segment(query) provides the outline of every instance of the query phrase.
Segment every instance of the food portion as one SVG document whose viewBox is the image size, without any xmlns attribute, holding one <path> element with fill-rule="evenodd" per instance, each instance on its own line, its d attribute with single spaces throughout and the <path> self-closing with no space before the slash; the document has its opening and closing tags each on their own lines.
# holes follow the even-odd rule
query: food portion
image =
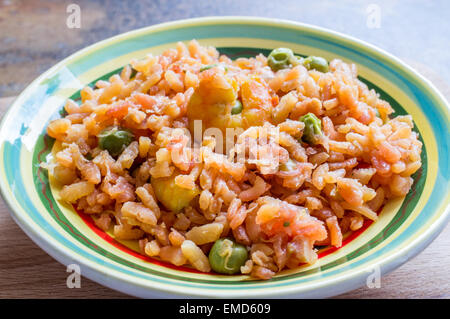
<svg viewBox="0 0 450 319">
<path fill-rule="evenodd" d="M 142 254 L 179 266 L 186 265 L 203 272 L 213 272 L 226 275 L 245 274 L 261 279 L 269 279 L 284 269 L 317 261 L 317 246 L 341 247 L 346 234 L 362 228 L 366 220 L 376 221 L 381 207 L 391 198 L 405 196 L 413 184 L 412 176 L 421 166 L 421 146 L 411 116 L 395 116 L 390 105 L 358 79 L 356 66 L 337 59 L 330 61 L 318 56 L 300 57 L 287 48 L 275 48 L 270 54 L 232 60 L 212 47 L 202 47 L 194 40 L 186 44 L 181 43 L 158 56 L 148 55 L 142 59 L 131 61 L 121 72 L 82 90 L 80 101 L 67 100 L 64 117 L 48 123 L 47 132 L 59 146 L 50 162 L 42 164 L 62 187 L 59 197 L 93 218 L 98 227 L 113 234 L 118 240 L 138 240 Z"/>
</svg>

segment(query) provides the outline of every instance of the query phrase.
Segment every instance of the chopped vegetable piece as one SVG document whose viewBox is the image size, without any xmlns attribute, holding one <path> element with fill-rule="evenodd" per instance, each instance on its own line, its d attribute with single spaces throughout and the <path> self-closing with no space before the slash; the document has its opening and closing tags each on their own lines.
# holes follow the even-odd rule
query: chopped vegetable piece
<svg viewBox="0 0 450 319">
<path fill-rule="evenodd" d="M 200 72 L 203 72 L 204 71 L 212 68 L 218 66 L 218 64 L 210 64 L 212 65 L 207 65 L 200 68 Z"/>
<path fill-rule="evenodd" d="M 304 133 L 303 131 L 302 141 L 309 144 L 317 144 L 318 142 L 318 136 L 322 136 L 321 121 L 312 113 L 308 113 L 300 118 L 299 120 L 305 124 Z"/>
<path fill-rule="evenodd" d="M 329 69 L 327 60 L 321 57 L 312 56 L 306 57 L 308 58 L 303 59 L 303 65 L 309 70 L 315 69 L 316 70 L 324 73 L 328 72 Z"/>
<path fill-rule="evenodd" d="M 133 141 L 134 135 L 130 131 L 122 129 L 115 126 L 107 128 L 101 132 L 98 136 L 99 140 L 99 147 L 109 152 L 111 156 L 116 156 L 120 155 L 125 148 Z"/>
<path fill-rule="evenodd" d="M 232 115 L 240 114 L 242 112 L 243 108 L 242 103 L 238 100 L 236 100 L 235 105 L 232 107 L 231 112 Z"/>
<path fill-rule="evenodd" d="M 135 69 L 131 67 L 131 70 L 130 79 L 133 79 L 136 75 L 138 71 Z"/>
<path fill-rule="evenodd" d="M 152 178 L 151 183 L 155 193 L 156 197 L 165 207 L 171 211 L 176 213 L 187 207 L 190 203 L 200 192 L 198 188 L 190 189 L 182 188 L 175 184 L 175 178 L 178 174 L 174 174 L 170 177 L 156 178 Z"/>
</svg>

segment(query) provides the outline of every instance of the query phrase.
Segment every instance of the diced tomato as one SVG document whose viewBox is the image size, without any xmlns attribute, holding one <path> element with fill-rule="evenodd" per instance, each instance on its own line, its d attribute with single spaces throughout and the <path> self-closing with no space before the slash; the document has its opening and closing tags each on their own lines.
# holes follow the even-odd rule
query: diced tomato
<svg viewBox="0 0 450 319">
<path fill-rule="evenodd" d="M 280 234 L 284 234 L 291 238 L 300 235 L 307 237 L 312 240 L 322 240 L 327 237 L 327 233 L 323 223 L 315 218 L 308 215 L 298 216 L 299 212 L 288 207 L 280 207 L 278 210 L 270 204 L 268 205 L 262 205 L 262 210 L 258 211 L 256 221 L 260 226 L 263 232 L 270 237 Z"/>
<path fill-rule="evenodd" d="M 273 95 L 272 98 L 272 106 L 274 106 L 274 107 L 278 105 L 279 103 L 279 99 L 278 95 Z"/>
<path fill-rule="evenodd" d="M 117 119 L 123 119 L 128 113 L 128 109 L 131 105 L 127 102 L 122 102 L 124 103 L 119 103 L 111 107 L 106 113 L 107 116 L 110 117 Z"/>
<path fill-rule="evenodd" d="M 139 93 L 134 95 L 133 96 L 133 97 L 136 103 L 142 106 L 142 108 L 147 109 L 152 109 L 156 103 L 157 102 L 155 98 L 147 94 Z"/>
</svg>

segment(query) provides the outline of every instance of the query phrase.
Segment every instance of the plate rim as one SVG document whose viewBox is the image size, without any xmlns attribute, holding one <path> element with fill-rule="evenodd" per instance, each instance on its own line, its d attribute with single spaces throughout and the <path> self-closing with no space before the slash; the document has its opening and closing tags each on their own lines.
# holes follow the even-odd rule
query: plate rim
<svg viewBox="0 0 450 319">
<path fill-rule="evenodd" d="M 111 44 L 135 35 L 162 30 L 178 29 L 184 25 L 194 26 L 199 25 L 224 24 L 272 25 L 286 27 L 298 30 L 307 29 L 331 36 L 363 47 L 372 53 L 383 56 L 410 75 L 421 81 L 430 93 L 434 94 L 442 103 L 447 122 L 449 122 L 450 112 L 450 105 L 445 98 L 430 81 L 398 58 L 387 52 L 371 44 L 348 35 L 328 29 L 309 24 L 280 19 L 239 16 L 225 16 L 217 17 L 213 16 L 179 20 L 148 26 L 130 31 L 102 40 L 76 52 L 59 62 L 40 75 L 27 86 L 16 99 L 4 115 L 0 124 L 0 131 L 2 130 L 12 110 L 22 105 L 22 101 L 33 87 L 59 68 L 87 52 L 93 49 L 99 48 L 106 44 Z M 67 266 L 71 261 L 75 261 L 82 266 L 82 275 L 101 284 L 128 294 L 141 297 L 212 297 L 201 293 L 201 289 L 195 293 L 191 292 L 187 295 L 185 291 L 178 291 L 174 285 L 172 289 L 159 286 L 141 285 L 133 279 L 133 275 L 127 275 L 115 270 L 117 275 L 108 274 L 94 266 L 98 264 L 84 257 L 74 260 L 71 254 L 71 250 L 55 241 L 46 233 L 39 233 L 35 231 L 18 210 L 13 199 L 9 197 L 3 180 L 0 180 L 0 193 L 9 209 L 9 213 L 24 232 L 41 248 L 62 264 Z M 377 263 L 383 275 L 398 267 L 420 252 L 436 238 L 450 220 L 450 205 L 447 205 L 440 216 L 431 224 L 429 228 L 400 250 Z M 349 273 L 344 278 L 340 277 L 334 280 L 315 283 L 315 289 L 310 290 L 301 289 L 303 285 L 285 287 L 274 297 L 328 297 L 348 291 L 362 285 L 367 273 L 362 270 L 357 273 Z M 236 296 L 236 291 L 231 293 L 225 290 L 216 292 L 218 298 Z M 268 297 L 269 291 L 260 291 L 256 289 L 251 293 L 257 297 Z M 236 297 L 245 297 L 244 293 Z"/>
</svg>

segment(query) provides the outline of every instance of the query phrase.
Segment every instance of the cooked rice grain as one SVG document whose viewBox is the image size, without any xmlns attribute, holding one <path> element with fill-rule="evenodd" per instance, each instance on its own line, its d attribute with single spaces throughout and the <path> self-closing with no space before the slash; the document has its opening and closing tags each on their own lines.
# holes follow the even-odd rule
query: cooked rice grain
<svg viewBox="0 0 450 319">
<path fill-rule="evenodd" d="M 207 255 L 213 243 L 221 237 L 231 237 L 248 248 L 249 258 L 241 268 L 241 273 L 267 280 L 287 267 L 294 268 L 303 263 L 313 264 L 317 259 L 315 245 L 332 245 L 340 248 L 345 232 L 361 229 L 367 219 L 377 220 L 377 214 L 390 198 L 407 195 L 413 184 L 413 174 L 421 168 L 421 145 L 410 115 L 393 117 L 393 108 L 357 78 L 356 66 L 336 59 L 329 63 L 329 72 L 309 71 L 302 65 L 273 72 L 267 64 L 267 58 L 262 55 L 234 60 L 222 55 L 213 47 L 204 47 L 194 40 L 186 44 L 181 43 L 157 56 L 150 54 L 138 60 L 132 60 L 120 73 L 81 90 L 81 101 L 68 100 L 64 106 L 67 116 L 48 123 L 47 134 L 57 140 L 52 162 L 41 164 L 61 186 L 60 198 L 94 217 L 95 224 L 105 231 L 113 226 L 114 237 L 123 240 L 138 240 L 142 253 L 178 266 L 188 264 L 202 272 L 211 271 Z M 98 134 L 110 126 L 119 126 L 133 133 L 134 139 L 117 158 L 99 147 Z M 311 112 L 321 121 L 322 133 L 315 144 L 304 144 L 305 124 L 298 118 Z M 212 134 L 198 141 L 192 131 L 194 120 L 202 120 L 202 132 L 216 127 L 224 134 L 228 128 L 236 128 L 233 139 L 222 139 Z M 231 142 L 233 148 L 226 153 L 219 149 L 221 142 Z M 238 98 L 243 110 L 237 114 L 230 113 Z M 172 199 L 177 201 L 176 212 L 167 209 Z M 161 189 L 160 184 L 177 190 Z M 168 183 L 154 183 L 161 178 Z"/>
</svg>

